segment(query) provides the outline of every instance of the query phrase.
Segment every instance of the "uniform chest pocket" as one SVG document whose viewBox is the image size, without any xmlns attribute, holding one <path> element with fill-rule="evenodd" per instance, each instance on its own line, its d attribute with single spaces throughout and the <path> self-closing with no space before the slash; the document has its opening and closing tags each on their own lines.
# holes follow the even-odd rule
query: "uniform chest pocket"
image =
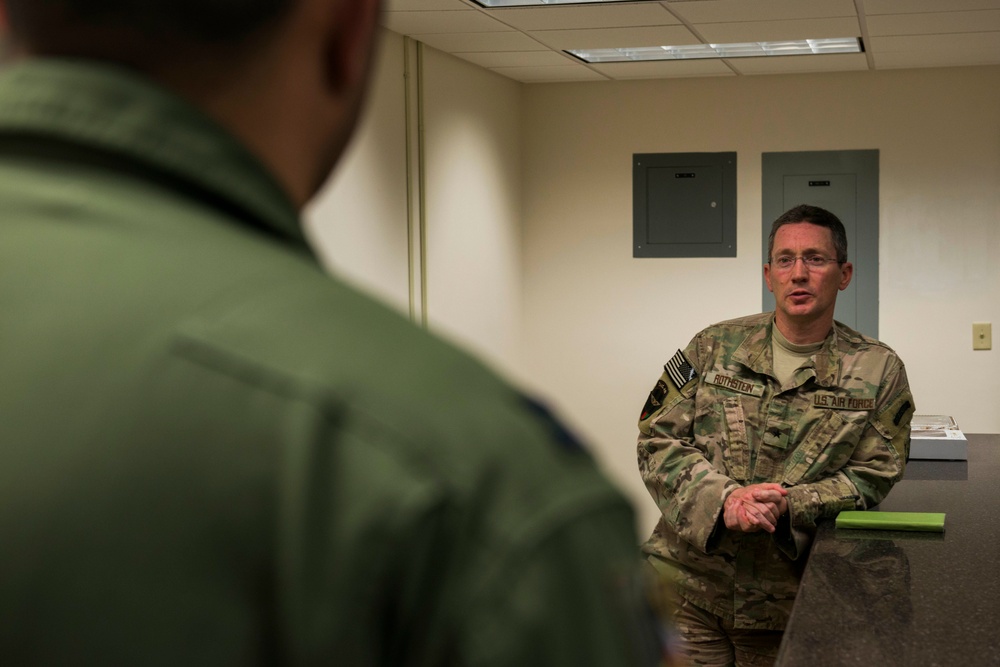
<svg viewBox="0 0 1000 667">
<path fill-rule="evenodd" d="M 867 414 L 856 415 L 858 419 L 851 419 L 852 414 L 845 416 L 839 411 L 827 410 L 812 428 L 802 437 L 786 463 L 783 482 L 789 485 L 813 482 L 838 470 L 846 464 L 857 447 Z"/>
<path fill-rule="evenodd" d="M 739 397 L 726 397 L 723 403 L 723 407 L 726 427 L 727 441 L 723 449 L 723 456 L 726 466 L 726 474 L 733 479 L 742 483 L 749 479 L 749 444 L 746 423 L 742 404 Z"/>
<path fill-rule="evenodd" d="M 698 393 L 695 412 L 695 443 L 702 451 L 705 457 L 717 471 L 737 481 L 744 482 L 749 478 L 750 449 L 748 435 L 748 427 L 744 405 L 741 396 L 734 396 L 727 392 L 717 392 L 710 387 Z"/>
</svg>

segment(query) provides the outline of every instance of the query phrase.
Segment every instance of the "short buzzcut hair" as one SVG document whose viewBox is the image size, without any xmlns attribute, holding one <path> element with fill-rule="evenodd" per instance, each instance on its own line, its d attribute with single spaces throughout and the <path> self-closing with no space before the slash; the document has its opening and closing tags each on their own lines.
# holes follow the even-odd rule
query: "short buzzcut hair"
<svg viewBox="0 0 1000 667">
<path fill-rule="evenodd" d="M 33 55 L 96 58 L 122 62 L 142 67 L 164 63 L 194 47 L 204 48 L 236 45 L 261 32 L 270 24 L 279 21 L 292 7 L 297 0 L 6 0 L 8 18 L 13 37 Z"/>
<path fill-rule="evenodd" d="M 790 209 L 774 221 L 771 228 L 768 243 L 768 254 L 767 261 L 771 262 L 775 237 L 778 229 L 786 224 L 809 223 L 826 228 L 831 231 L 837 262 L 842 264 L 848 261 L 848 243 L 845 227 L 839 218 L 828 210 L 814 206 L 803 204 Z"/>
</svg>

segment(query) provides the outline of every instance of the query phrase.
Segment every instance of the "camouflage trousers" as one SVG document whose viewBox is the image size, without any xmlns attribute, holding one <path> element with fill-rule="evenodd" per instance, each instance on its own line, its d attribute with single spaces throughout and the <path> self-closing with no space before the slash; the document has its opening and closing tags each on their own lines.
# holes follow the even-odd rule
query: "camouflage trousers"
<svg viewBox="0 0 1000 667">
<path fill-rule="evenodd" d="M 676 632 L 679 638 L 678 648 L 689 665 L 705 667 L 771 667 L 775 662 L 783 635 L 783 631 L 734 629 L 731 623 L 682 599 L 677 602 L 673 615 Z"/>
</svg>

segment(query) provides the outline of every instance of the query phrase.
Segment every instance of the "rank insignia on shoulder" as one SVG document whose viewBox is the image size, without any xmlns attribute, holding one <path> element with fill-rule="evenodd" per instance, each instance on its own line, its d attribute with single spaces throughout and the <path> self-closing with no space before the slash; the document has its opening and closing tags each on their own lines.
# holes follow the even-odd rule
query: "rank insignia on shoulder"
<svg viewBox="0 0 1000 667">
<path fill-rule="evenodd" d="M 696 372 L 681 350 L 678 350 L 674 356 L 664 365 L 664 370 L 678 389 L 682 387 L 696 376 Z"/>
</svg>

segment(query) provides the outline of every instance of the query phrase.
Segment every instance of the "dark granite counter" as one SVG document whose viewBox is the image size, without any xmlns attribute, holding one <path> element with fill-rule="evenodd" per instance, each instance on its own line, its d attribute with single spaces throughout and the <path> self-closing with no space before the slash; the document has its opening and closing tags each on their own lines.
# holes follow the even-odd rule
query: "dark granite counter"
<svg viewBox="0 0 1000 667">
<path fill-rule="evenodd" d="M 830 520 L 820 525 L 776 664 L 787 667 L 896 666 L 1000 666 L 1000 435 L 969 435 L 968 462 L 910 461 L 905 476 L 878 508 L 887 511 L 946 512 L 944 534 L 865 530 L 837 530 Z"/>
</svg>

